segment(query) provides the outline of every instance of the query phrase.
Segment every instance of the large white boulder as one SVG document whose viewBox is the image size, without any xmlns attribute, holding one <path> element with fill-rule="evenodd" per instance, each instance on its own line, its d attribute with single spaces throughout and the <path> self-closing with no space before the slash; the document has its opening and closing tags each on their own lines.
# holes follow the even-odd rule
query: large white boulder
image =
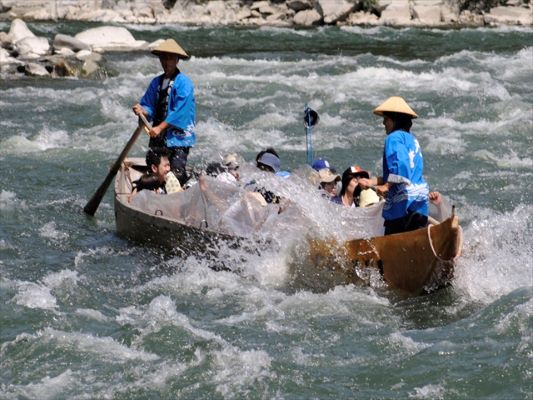
<svg viewBox="0 0 533 400">
<path fill-rule="evenodd" d="M 490 12 L 484 15 L 484 19 L 485 23 L 492 25 L 508 24 L 512 25 L 516 25 L 531 26 L 533 23 L 533 14 L 532 16 L 533 9 L 524 7 L 495 7 L 491 9 L 490 8 Z"/>
<path fill-rule="evenodd" d="M 9 33 L 10 38 L 12 43 L 14 43 L 27 37 L 36 37 L 29 29 L 24 21 L 17 18 L 12 21 Z"/>
<path fill-rule="evenodd" d="M 339 21 L 344 21 L 353 10 L 355 9 L 356 5 L 355 3 L 351 3 L 345 0 L 338 0 L 334 1 L 328 0 L 317 0 L 317 6 L 318 10 L 323 15 L 324 23 L 329 24 L 334 24 Z"/>
<path fill-rule="evenodd" d="M 24 71 L 25 75 L 32 76 L 49 76 L 50 74 L 46 68 L 42 65 L 37 63 L 26 63 Z"/>
<path fill-rule="evenodd" d="M 412 8 L 413 16 L 416 22 L 421 25 L 426 26 L 437 26 L 442 24 L 442 14 L 440 5 L 427 5 L 423 4 L 421 5 L 415 4 Z"/>
<path fill-rule="evenodd" d="M 374 14 L 368 12 L 360 11 L 351 14 L 346 21 L 346 24 L 351 25 L 378 25 L 379 23 L 378 17 Z"/>
<path fill-rule="evenodd" d="M 90 49 L 89 45 L 69 35 L 63 34 L 56 34 L 54 39 L 53 44 L 54 49 L 68 48 L 76 52 L 82 50 L 86 49 Z"/>
<path fill-rule="evenodd" d="M 291 9 L 297 12 L 304 10 L 313 8 L 313 3 L 312 5 L 311 0 L 290 0 L 286 1 L 286 6 Z"/>
<path fill-rule="evenodd" d="M 317 10 L 313 9 L 305 10 L 296 13 L 293 19 L 294 24 L 298 25 L 307 26 L 315 25 L 319 24 L 322 19 L 322 17 Z"/>
<path fill-rule="evenodd" d="M 412 25 L 412 19 L 410 7 L 408 0 L 392 0 L 381 13 L 380 22 L 386 25 L 394 25 L 407 26 Z"/>
<path fill-rule="evenodd" d="M 136 40 L 126 28 L 110 26 L 104 26 L 102 27 L 94 28 L 83 31 L 75 35 L 75 39 L 79 40 L 84 43 L 92 47 L 93 50 L 98 51 L 121 50 L 131 50 L 146 49 L 148 45 L 148 42 L 140 40 Z"/>
<path fill-rule="evenodd" d="M 27 37 L 20 40 L 15 43 L 15 48 L 19 54 L 23 58 L 38 58 L 48 53 L 50 49 L 49 43 L 47 39 L 43 37 L 37 37 Z"/>
</svg>

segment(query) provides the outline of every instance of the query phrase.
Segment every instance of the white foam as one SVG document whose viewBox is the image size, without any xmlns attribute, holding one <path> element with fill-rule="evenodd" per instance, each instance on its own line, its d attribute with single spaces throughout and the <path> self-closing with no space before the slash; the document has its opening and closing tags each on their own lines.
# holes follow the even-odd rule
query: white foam
<svg viewBox="0 0 533 400">
<path fill-rule="evenodd" d="M 521 335 L 521 339 L 516 351 L 531 358 L 532 355 L 530 347 L 532 342 L 533 336 L 530 325 L 530 319 L 533 309 L 533 299 L 530 297 L 525 303 L 519 304 L 514 307 L 513 311 L 505 315 L 502 315 L 500 320 L 495 327 L 496 332 L 500 335 L 507 336 L 514 335 L 516 331 Z M 527 293 L 531 297 L 531 287 L 529 287 Z"/>
<path fill-rule="evenodd" d="M 50 288 L 45 286 L 30 282 L 21 282 L 16 284 L 18 292 L 13 299 L 17 304 L 30 308 L 36 308 L 48 310 L 55 310 L 57 306 L 56 298 L 52 294 Z"/>
<path fill-rule="evenodd" d="M 53 272 L 46 275 L 42 280 L 45 285 L 51 289 L 56 289 L 66 285 L 71 286 L 75 286 L 81 279 L 77 271 L 66 269 L 68 270 L 62 270 L 58 272 Z"/>
<path fill-rule="evenodd" d="M 44 238 L 51 239 L 58 242 L 68 239 L 69 235 L 65 232 L 62 232 L 57 229 L 57 225 L 55 221 L 50 221 L 42 226 L 39 230 L 39 234 Z"/>
<path fill-rule="evenodd" d="M 9 391 L 18 398 L 28 398 L 44 400 L 61 398 L 67 390 L 71 388 L 74 384 L 79 383 L 78 380 L 70 369 L 67 369 L 59 375 L 53 377 L 47 376 L 41 379 L 36 383 L 30 383 L 26 385 L 10 385 Z"/>
<path fill-rule="evenodd" d="M 78 251 L 74 259 L 74 267 L 78 268 L 78 267 L 82 266 L 86 258 L 90 259 L 97 258 L 95 259 L 104 258 L 110 256 L 116 256 L 129 254 L 129 251 L 117 251 L 116 249 L 109 247 L 97 247 L 99 248 L 89 249 L 86 251 Z"/>
<path fill-rule="evenodd" d="M 98 310 L 81 308 L 76 310 L 75 314 L 100 322 L 107 322 L 111 319 L 110 318 L 106 316 L 101 312 Z"/>
<path fill-rule="evenodd" d="M 23 136 L 11 136 L 1 143 L 2 152 L 12 153 L 14 152 L 19 154 L 36 152 L 56 148 L 70 147 L 70 138 L 67 132 L 62 130 L 51 130 L 45 126 L 35 137 L 31 138 Z"/>
<path fill-rule="evenodd" d="M 446 396 L 446 390 L 442 384 L 429 384 L 422 387 L 418 387 L 414 388 L 414 392 L 409 392 L 409 398 L 416 399 L 434 399 L 432 400 L 444 399 Z"/>
<path fill-rule="evenodd" d="M 176 306 L 172 299 L 165 295 L 160 295 L 153 299 L 148 306 L 144 306 L 136 307 L 132 306 L 121 309 L 120 314 L 116 317 L 116 321 L 121 324 L 131 324 L 137 327 L 141 332 L 141 336 L 158 331 L 165 326 L 177 326 L 186 330 L 195 336 L 204 340 L 217 342 L 226 345 L 225 340 L 213 333 L 203 329 L 195 327 L 187 316 L 176 311 Z"/>
<path fill-rule="evenodd" d="M 520 205 L 511 212 L 502 214 L 498 214 L 489 210 L 472 209 L 463 211 L 474 219 L 472 223 L 464 228 L 464 249 L 455 269 L 454 285 L 458 291 L 464 293 L 473 300 L 485 303 L 489 303 L 500 297 L 509 293 L 514 290 L 531 284 L 531 280 L 523 278 L 530 277 L 533 266 L 533 235 L 528 230 L 533 226 L 530 220 L 533 213 L 533 207 Z"/>
<path fill-rule="evenodd" d="M 92 354 L 105 361 L 112 362 L 123 362 L 131 360 L 150 361 L 158 360 L 159 356 L 142 350 L 138 350 L 119 343 L 110 337 L 97 337 L 91 334 L 75 332 L 67 332 L 45 327 L 45 329 L 37 333 L 37 339 L 48 343 L 53 342 L 57 343 L 60 347 L 75 348 L 77 352 Z"/>
<path fill-rule="evenodd" d="M 431 346 L 430 344 L 417 342 L 411 338 L 405 335 L 398 331 L 389 334 L 388 341 L 393 348 L 398 348 L 403 353 L 403 356 L 407 355 L 412 356 Z"/>
<path fill-rule="evenodd" d="M 271 370 L 271 357 L 264 351 L 260 350 L 240 351 L 233 347 L 226 347 L 220 351 L 215 351 L 213 355 L 216 372 L 214 379 L 216 386 L 216 390 L 224 397 L 239 395 L 246 397 L 252 393 L 249 388 L 258 386 L 262 380 L 270 379 L 274 379 L 275 375 Z"/>
<path fill-rule="evenodd" d="M 27 209 L 26 202 L 18 199 L 16 193 L 11 191 L 1 190 L 0 193 L 0 210 L 7 211 L 23 210 Z"/>
</svg>

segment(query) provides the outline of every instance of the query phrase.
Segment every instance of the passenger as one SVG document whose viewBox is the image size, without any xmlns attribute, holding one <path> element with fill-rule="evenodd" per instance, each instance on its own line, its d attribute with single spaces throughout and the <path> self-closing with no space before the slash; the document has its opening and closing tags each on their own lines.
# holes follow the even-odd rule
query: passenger
<svg viewBox="0 0 533 400">
<path fill-rule="evenodd" d="M 387 136 L 385 140 L 383 156 L 383 177 L 365 178 L 359 180 L 359 184 L 363 187 L 377 186 L 378 193 L 386 194 L 386 200 L 382 214 L 385 221 L 385 235 L 418 229 L 427 225 L 429 204 L 428 197 L 428 186 L 423 177 L 423 158 L 418 141 L 410 132 L 413 119 L 418 117 L 402 97 L 391 97 L 372 111 L 377 115 L 383 117 L 383 122 Z"/>
<path fill-rule="evenodd" d="M 240 179 L 239 166 L 236 154 L 231 154 L 224 157 L 223 163 L 215 162 L 208 164 L 206 171 L 206 175 L 214 177 L 218 180 L 227 183 L 237 183 Z"/>
<path fill-rule="evenodd" d="M 318 158 L 313 161 L 312 166 L 313 169 L 318 172 L 319 171 L 326 168 L 330 170 L 331 172 L 335 174 L 336 173 L 336 169 L 332 167 L 328 161 L 328 160 L 322 158 Z"/>
<path fill-rule="evenodd" d="M 210 176 L 215 178 L 225 171 L 225 168 L 221 163 L 217 162 L 213 162 L 208 164 L 205 171 L 206 175 Z"/>
<path fill-rule="evenodd" d="M 277 152 L 272 148 L 268 148 L 262 151 L 257 154 L 256 159 L 256 166 L 261 170 L 267 172 L 273 173 L 277 175 L 286 178 L 291 174 L 286 171 L 280 171 L 281 163 Z M 255 191 L 256 191 L 262 195 L 267 203 L 279 204 L 282 199 L 281 197 L 268 190 L 263 187 L 256 187 Z M 251 184 L 255 184 L 255 181 L 248 183 Z"/>
<path fill-rule="evenodd" d="M 232 153 L 225 156 L 223 160 L 223 164 L 226 169 L 226 171 L 222 173 L 219 177 L 220 180 L 225 181 L 229 183 L 235 183 L 240 181 L 239 163 L 238 156 Z"/>
<path fill-rule="evenodd" d="M 170 172 L 170 163 L 168 157 L 168 151 L 164 148 L 150 148 L 147 153 L 146 158 L 146 162 L 148 169 L 147 173 L 142 176 L 137 180 L 133 182 L 133 190 L 131 194 L 128 198 L 128 202 L 130 202 L 136 194 L 142 190 L 151 190 L 161 194 L 167 194 L 166 182 L 167 176 Z"/>
<path fill-rule="evenodd" d="M 323 190 L 323 195 L 328 198 L 336 197 L 337 193 L 337 183 L 342 179 L 339 175 L 332 172 L 329 167 L 320 169 L 318 172 L 319 189 Z"/>
<path fill-rule="evenodd" d="M 331 198 L 332 202 L 348 207 L 359 207 L 359 197 L 362 189 L 358 181 L 363 178 L 369 179 L 369 174 L 359 166 L 352 166 L 344 171 L 342 178 L 342 185 L 340 194 Z"/>
<path fill-rule="evenodd" d="M 291 175 L 288 171 L 284 171 L 280 170 L 281 165 L 279 156 L 277 152 L 272 148 L 270 147 L 258 153 L 256 157 L 256 166 L 261 170 L 274 173 L 279 176 L 286 178 Z"/>
<path fill-rule="evenodd" d="M 140 102 L 132 107 L 136 115 L 143 114 L 152 122 L 153 126 L 149 132 L 150 138 L 149 147 L 166 147 L 169 151 L 170 162 L 172 170 L 183 186 L 188 179 L 186 168 L 187 159 L 190 149 L 196 143 L 196 136 L 194 131 L 195 123 L 195 103 L 193 82 L 176 67 L 180 59 L 186 60 L 190 56 L 172 39 L 167 39 L 155 48 L 152 53 L 158 56 L 164 72 L 152 80 Z"/>
</svg>

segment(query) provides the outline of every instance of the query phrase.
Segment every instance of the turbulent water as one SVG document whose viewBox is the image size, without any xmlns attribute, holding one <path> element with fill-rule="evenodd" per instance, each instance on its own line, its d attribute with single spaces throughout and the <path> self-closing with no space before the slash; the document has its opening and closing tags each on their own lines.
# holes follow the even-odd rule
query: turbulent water
<svg viewBox="0 0 533 400">
<path fill-rule="evenodd" d="M 325 291 L 310 287 L 297 290 L 291 285 L 290 264 L 298 257 L 288 244 L 302 240 L 280 230 L 274 239 L 286 245 L 259 253 L 223 248 L 221 257 L 236 272 L 214 272 L 202 256 L 172 256 L 124 241 L 116 235 L 111 192 L 105 198 L 94 218 L 86 217 L 81 210 L 134 130 L 136 122 L 130 108 L 159 69 L 157 59 L 147 53 L 107 54 L 108 64 L 117 73 L 104 81 L 27 78 L 0 82 L 0 399 L 532 399 L 532 379 L 533 139 L 533 32 L 529 29 L 474 29 L 448 30 L 376 28 L 258 29 L 128 26 L 136 38 L 150 41 L 167 36 L 175 37 L 194 57 L 180 66 L 196 85 L 198 143 L 190 155 L 190 164 L 201 165 L 234 151 L 250 161 L 261 148 L 272 145 L 280 152 L 284 169 L 295 169 L 305 162 L 304 104 L 309 103 L 321 116 L 314 133 L 314 149 L 341 170 L 356 163 L 379 175 L 384 131 L 380 120 L 370 110 L 391 95 L 403 95 L 420 116 L 412 129 L 423 147 L 426 180 L 457 206 L 466 244 L 451 287 L 426 296 L 404 299 L 377 284 L 369 287 L 341 286 Z M 87 28 L 88 24 L 30 24 L 37 35 L 72 34 Z M 307 213 L 331 231 L 350 228 L 324 219 L 319 202 Z M 142 156 L 148 142 L 143 136 L 131 153 Z"/>
</svg>

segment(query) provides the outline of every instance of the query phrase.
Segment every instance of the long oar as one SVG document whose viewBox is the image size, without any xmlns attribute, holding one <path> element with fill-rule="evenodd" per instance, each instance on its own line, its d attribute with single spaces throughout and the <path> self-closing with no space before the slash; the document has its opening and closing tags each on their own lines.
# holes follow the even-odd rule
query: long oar
<svg viewBox="0 0 533 400">
<path fill-rule="evenodd" d="M 151 124 L 146 119 L 142 113 L 139 116 L 143 123 L 139 125 L 129 140 L 110 170 L 105 179 L 85 206 L 83 210 L 87 215 L 93 216 L 98 208 L 100 203 L 108 188 L 120 168 L 123 161 L 139 136 L 145 127 L 151 129 Z"/>
</svg>

